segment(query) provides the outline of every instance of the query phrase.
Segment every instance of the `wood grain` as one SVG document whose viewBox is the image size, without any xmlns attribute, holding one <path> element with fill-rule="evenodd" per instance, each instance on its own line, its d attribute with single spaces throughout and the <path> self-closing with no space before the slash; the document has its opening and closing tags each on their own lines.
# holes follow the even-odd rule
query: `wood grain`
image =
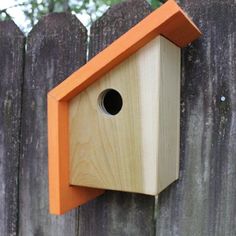
<svg viewBox="0 0 236 236">
<path fill-rule="evenodd" d="M 24 35 L 12 21 L 0 22 L 0 67 L 1 71 L 0 76 L 0 235 L 17 235 L 18 215 L 18 185 L 19 145 L 21 105 L 21 91 L 23 79 L 23 66 L 24 44 Z"/>
<path fill-rule="evenodd" d="M 156 236 L 187 236 L 191 235 L 198 236 L 230 236 L 236 235 L 236 189 L 235 185 L 236 173 L 236 125 L 236 59 L 236 20 L 235 16 L 236 8 L 236 2 L 230 0 L 222 1 L 194 1 L 180 0 L 181 5 L 203 32 L 202 38 L 182 51 L 182 77 L 181 144 L 180 178 L 175 185 L 160 194 L 156 211 L 157 216 L 156 225 Z"/>
<path fill-rule="evenodd" d="M 48 193 L 47 138 L 46 103 L 48 90 L 59 83 L 75 70 L 86 62 L 86 55 L 87 33 L 83 25 L 78 21 L 76 17 L 68 13 L 54 13 L 46 16 L 35 26 L 28 36 L 25 66 L 25 76 L 23 96 L 22 131 L 20 173 L 20 205 L 19 234 L 23 236 L 38 235 L 71 235 L 69 236 L 77 235 L 78 221 L 78 211 L 75 210 L 70 213 L 60 217 L 53 216 L 49 214 L 48 203 Z"/>
<path fill-rule="evenodd" d="M 89 203 L 81 207 L 80 208 L 79 235 L 82 236 L 90 236 L 97 235 L 95 236 L 118 235 L 153 235 L 154 230 L 153 217 L 154 197 L 145 196 L 140 194 L 134 194 L 108 191 L 104 195 Z M 109 9 L 108 12 L 95 22 L 94 23 L 91 28 L 90 46 L 90 58 L 106 47 L 122 34 L 151 12 L 151 7 L 145 0 L 128 0 Z"/>
<path fill-rule="evenodd" d="M 78 95 L 69 104 L 70 133 L 70 166 L 71 184 L 75 185 L 148 194 L 156 195 L 178 177 L 179 143 L 180 72 L 180 49 L 163 37 L 157 37 L 106 75 Z M 108 114 L 101 105 L 100 96 L 109 89 L 113 89 L 119 92 L 123 101 L 123 106 L 120 112 L 115 115 Z"/>
<path fill-rule="evenodd" d="M 144 18 L 150 13 L 152 12 L 152 8 L 146 0 L 126 0 L 109 8 L 104 14 L 104 15 L 95 21 L 91 26 L 90 38 L 89 51 L 89 59 L 90 59 L 101 51 L 126 32 Z"/>
<path fill-rule="evenodd" d="M 160 77 L 158 92 L 159 99 L 158 114 L 157 128 L 158 132 L 157 142 L 158 142 L 157 152 L 158 158 L 157 169 L 157 189 L 159 193 L 175 180 L 178 179 L 179 173 L 180 132 L 180 61 L 181 60 L 180 53 L 180 48 L 177 47 L 164 38 L 161 38 L 160 45 Z M 153 131 L 147 130 L 148 134 Z M 153 111 L 148 112 L 152 114 L 155 112 Z M 150 89 L 149 92 L 153 92 Z"/>
</svg>

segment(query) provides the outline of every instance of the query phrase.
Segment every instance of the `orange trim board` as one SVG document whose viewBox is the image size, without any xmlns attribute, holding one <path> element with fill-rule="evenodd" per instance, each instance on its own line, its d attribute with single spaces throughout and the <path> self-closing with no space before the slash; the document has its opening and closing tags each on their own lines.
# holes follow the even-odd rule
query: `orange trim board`
<svg viewBox="0 0 236 236">
<path fill-rule="evenodd" d="M 202 34 L 199 30 L 185 14 L 174 0 L 169 0 L 159 8 L 152 13 L 97 55 L 81 68 L 75 72 L 59 85 L 49 92 L 48 97 L 48 133 L 49 165 L 49 194 L 50 212 L 54 214 L 61 214 L 90 200 L 96 197 L 104 192 L 104 190 L 75 186 L 71 186 L 69 182 L 69 147 L 68 114 L 68 105 L 70 100 L 80 92 L 97 80 L 103 75 L 127 58 L 150 41 L 159 35 L 163 36 L 178 46 L 183 47 L 197 38 Z"/>
<path fill-rule="evenodd" d="M 49 163 L 48 161 L 49 169 L 49 196 L 50 212 L 53 214 L 61 214 L 75 207 L 85 203 L 90 200 L 102 194 L 105 190 L 99 190 L 90 188 L 82 187 L 76 187 L 70 186 L 69 181 L 69 149 L 68 126 L 68 106 L 66 102 L 58 102 L 53 98 L 48 95 L 48 137 Z"/>
</svg>

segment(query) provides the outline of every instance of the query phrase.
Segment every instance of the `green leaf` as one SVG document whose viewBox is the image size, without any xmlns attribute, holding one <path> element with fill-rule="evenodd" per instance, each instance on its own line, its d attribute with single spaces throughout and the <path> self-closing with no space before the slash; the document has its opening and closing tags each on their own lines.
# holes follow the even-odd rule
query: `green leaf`
<svg viewBox="0 0 236 236">
<path fill-rule="evenodd" d="M 148 1 L 151 5 L 153 9 L 155 9 L 161 6 L 165 1 L 166 0 L 148 0 Z"/>
</svg>

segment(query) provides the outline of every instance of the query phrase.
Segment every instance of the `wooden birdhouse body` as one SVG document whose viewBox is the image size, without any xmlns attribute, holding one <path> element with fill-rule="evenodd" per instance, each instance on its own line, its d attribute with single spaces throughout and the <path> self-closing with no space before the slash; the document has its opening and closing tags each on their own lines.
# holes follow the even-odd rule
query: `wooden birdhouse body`
<svg viewBox="0 0 236 236">
<path fill-rule="evenodd" d="M 70 184 L 74 185 L 141 193 L 153 195 L 157 194 L 171 183 L 178 178 L 179 148 L 180 84 L 180 48 L 161 36 L 158 36 L 91 85 L 72 99 L 69 104 L 69 131 L 70 165 Z"/>
<path fill-rule="evenodd" d="M 50 212 L 56 214 L 61 214 L 90 200 L 102 194 L 107 189 L 141 193 L 152 195 L 156 195 L 171 183 L 178 178 L 179 160 L 180 93 L 180 48 L 185 46 L 200 36 L 201 32 L 179 7 L 174 0 L 169 0 L 153 12 L 72 74 L 64 81 L 48 93 L 48 112 L 49 190 Z"/>
</svg>

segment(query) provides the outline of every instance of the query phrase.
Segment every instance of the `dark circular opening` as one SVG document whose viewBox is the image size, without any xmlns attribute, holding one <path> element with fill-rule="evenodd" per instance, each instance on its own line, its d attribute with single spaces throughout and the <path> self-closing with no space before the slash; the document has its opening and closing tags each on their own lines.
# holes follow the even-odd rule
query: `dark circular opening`
<svg viewBox="0 0 236 236">
<path fill-rule="evenodd" d="M 98 99 L 100 108 L 101 108 L 104 113 L 111 115 L 115 115 L 119 113 L 123 105 L 122 97 L 121 96 L 119 92 L 113 89 L 108 89 L 104 91 L 100 94 L 100 95 Z"/>
</svg>

